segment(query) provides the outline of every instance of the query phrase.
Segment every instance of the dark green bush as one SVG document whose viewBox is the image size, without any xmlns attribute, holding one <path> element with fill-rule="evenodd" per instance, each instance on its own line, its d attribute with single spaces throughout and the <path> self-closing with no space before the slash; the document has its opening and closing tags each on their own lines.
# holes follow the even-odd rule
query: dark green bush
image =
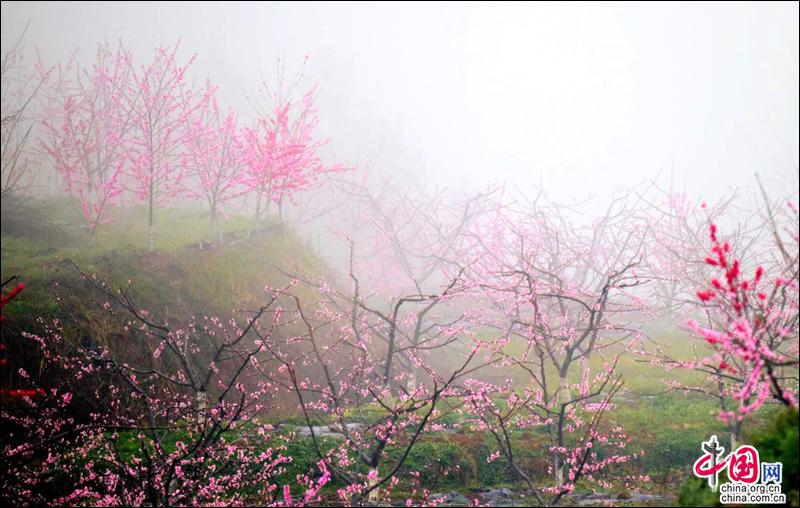
<svg viewBox="0 0 800 508">
<path fill-rule="evenodd" d="M 420 473 L 420 482 L 423 487 L 440 489 L 463 486 L 469 482 L 474 481 L 475 463 L 476 458 L 460 445 L 452 442 L 437 441 L 417 443 L 409 454 L 403 466 L 402 471 L 399 477 L 403 478 L 408 477 L 408 473 L 415 471 Z"/>
<path fill-rule="evenodd" d="M 800 413 L 794 409 L 787 409 L 775 415 L 770 422 L 765 430 L 754 435 L 751 443 L 758 449 L 761 462 L 782 462 L 782 490 L 786 495 L 788 504 L 792 506 L 799 506 L 800 471 L 798 450 L 800 450 Z"/>
<path fill-rule="evenodd" d="M 677 500 L 678 506 L 701 507 L 707 506 L 712 507 L 722 506 L 719 502 L 719 493 L 711 491 L 705 479 L 697 478 L 691 478 L 682 484 L 679 490 Z"/>
</svg>

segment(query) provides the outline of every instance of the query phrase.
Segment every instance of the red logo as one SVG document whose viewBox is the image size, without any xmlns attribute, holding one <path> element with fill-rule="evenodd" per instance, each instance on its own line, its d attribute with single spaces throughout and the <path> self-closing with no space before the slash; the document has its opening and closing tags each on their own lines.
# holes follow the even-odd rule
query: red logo
<svg viewBox="0 0 800 508">
<path fill-rule="evenodd" d="M 754 447 L 745 445 L 741 446 L 727 456 L 723 458 L 724 447 L 719 446 L 716 436 L 712 436 L 710 440 L 702 443 L 703 455 L 696 460 L 693 470 L 695 475 L 701 478 L 707 478 L 710 487 L 716 492 L 718 484 L 718 475 L 721 470 L 727 469 L 729 478 L 733 482 L 750 484 L 758 482 L 759 477 L 760 463 L 758 451 Z"/>
</svg>

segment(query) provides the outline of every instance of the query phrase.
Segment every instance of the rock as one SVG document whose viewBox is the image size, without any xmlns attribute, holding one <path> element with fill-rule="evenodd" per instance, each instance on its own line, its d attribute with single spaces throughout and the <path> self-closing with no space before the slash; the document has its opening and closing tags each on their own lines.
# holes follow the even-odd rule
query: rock
<svg viewBox="0 0 800 508">
<path fill-rule="evenodd" d="M 501 489 L 489 489 L 479 494 L 483 504 L 493 507 L 502 507 L 525 506 L 524 502 L 514 499 L 514 492 L 506 487 Z"/>
<path fill-rule="evenodd" d="M 331 425 L 312 426 L 315 436 L 320 437 L 343 437 L 344 434 L 341 428 L 338 424 Z M 311 431 L 308 426 L 301 426 L 297 428 L 297 435 L 300 437 L 311 437 Z M 348 423 L 346 426 L 348 431 L 351 432 L 356 430 L 363 425 L 359 423 Z"/>
<path fill-rule="evenodd" d="M 656 503 L 662 506 L 668 506 L 672 504 L 674 498 L 666 496 L 640 493 L 632 493 L 624 491 L 616 495 L 609 493 L 576 494 L 569 497 L 576 506 L 594 506 L 616 501 L 623 501 L 626 506 L 638 506 L 647 503 Z"/>
<path fill-rule="evenodd" d="M 445 493 L 437 493 L 432 495 L 430 499 L 437 501 L 437 506 L 471 506 L 472 502 L 465 496 L 457 492 L 449 492 Z"/>
</svg>

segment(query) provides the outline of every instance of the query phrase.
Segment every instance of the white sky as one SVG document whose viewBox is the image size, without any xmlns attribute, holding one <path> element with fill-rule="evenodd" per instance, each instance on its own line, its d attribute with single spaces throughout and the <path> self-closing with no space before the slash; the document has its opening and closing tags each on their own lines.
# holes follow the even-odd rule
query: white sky
<svg viewBox="0 0 800 508">
<path fill-rule="evenodd" d="M 262 76 L 273 79 L 277 54 L 283 54 L 290 70 L 310 55 L 307 77 L 322 84 L 320 100 L 323 133 L 331 139 L 330 156 L 361 167 L 377 154 L 374 169 L 385 172 L 409 171 L 433 184 L 482 186 L 491 180 L 523 185 L 542 183 L 558 199 L 580 199 L 590 194 L 603 195 L 654 176 L 660 170 L 695 195 L 713 198 L 730 186 L 752 187 L 758 170 L 773 189 L 784 190 L 798 180 L 798 3 L 706 4 L 401 4 L 63 4 L 2 2 L 2 39 L 4 49 L 30 19 L 27 46 L 40 48 L 46 60 L 65 59 L 77 45 L 82 55 L 91 55 L 96 41 L 122 39 L 144 58 L 160 42 L 171 43 L 182 36 L 184 54 L 199 53 L 194 71 L 220 84 L 224 101 L 238 106 L 247 117 L 245 95 L 254 91 Z"/>
</svg>

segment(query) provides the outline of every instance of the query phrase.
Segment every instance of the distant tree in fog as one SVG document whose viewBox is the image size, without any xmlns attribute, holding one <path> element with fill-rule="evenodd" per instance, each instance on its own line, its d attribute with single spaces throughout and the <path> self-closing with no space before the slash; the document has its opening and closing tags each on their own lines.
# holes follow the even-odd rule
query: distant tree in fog
<svg viewBox="0 0 800 508">
<path fill-rule="evenodd" d="M 1 147 L 0 196 L 5 197 L 12 192 L 20 190 L 31 183 L 34 158 L 29 145 L 35 126 L 35 120 L 32 112 L 34 100 L 47 75 L 32 75 L 23 65 L 23 42 L 27 26 L 21 35 L 3 55 L 0 65 L 0 77 L 2 92 L 1 108 L 2 124 L 0 135 Z"/>
</svg>

